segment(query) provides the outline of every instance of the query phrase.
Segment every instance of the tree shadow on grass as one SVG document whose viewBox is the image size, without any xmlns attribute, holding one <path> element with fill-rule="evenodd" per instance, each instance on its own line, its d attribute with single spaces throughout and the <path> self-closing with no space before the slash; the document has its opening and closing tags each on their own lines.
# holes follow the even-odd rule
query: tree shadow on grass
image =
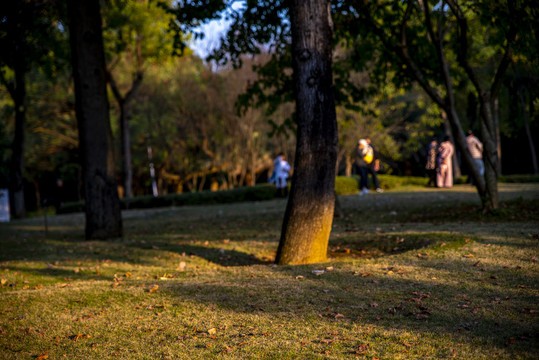
<svg viewBox="0 0 539 360">
<path fill-rule="evenodd" d="M 337 271 L 319 276 L 310 273 L 311 267 L 274 267 L 265 278 L 258 277 L 229 285 L 200 283 L 175 285 L 171 282 L 163 290 L 178 300 L 195 301 L 210 306 L 216 306 L 225 310 L 265 317 L 272 320 L 292 317 L 311 327 L 330 328 L 341 324 L 348 329 L 352 323 L 406 332 L 432 333 L 437 332 L 453 337 L 455 342 L 467 343 L 477 347 L 477 338 L 485 346 L 505 349 L 512 340 L 519 355 L 530 359 L 539 347 L 534 337 L 539 327 L 533 322 L 534 315 L 520 312 L 522 304 L 512 304 L 510 299 L 506 300 L 506 290 L 484 286 L 472 288 L 451 284 L 433 284 L 427 281 L 416 281 L 395 277 L 375 276 L 363 277 Z M 366 337 L 364 341 L 375 341 L 379 335 L 372 334 L 372 338 Z M 290 276 L 283 279 L 283 274 Z"/>
<path fill-rule="evenodd" d="M 193 256 L 205 259 L 209 262 L 226 267 L 235 266 L 244 266 L 266 264 L 271 263 L 258 258 L 253 254 L 246 253 L 241 251 L 206 246 L 202 246 L 189 244 L 176 244 L 164 243 L 159 246 L 159 249 L 169 251 L 180 255 Z"/>
</svg>

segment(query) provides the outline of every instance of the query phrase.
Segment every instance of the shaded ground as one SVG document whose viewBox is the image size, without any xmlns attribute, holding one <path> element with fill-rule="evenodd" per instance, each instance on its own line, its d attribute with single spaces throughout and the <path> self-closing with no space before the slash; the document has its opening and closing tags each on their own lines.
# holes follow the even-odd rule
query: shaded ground
<svg viewBox="0 0 539 360">
<path fill-rule="evenodd" d="M 60 358 L 191 359 L 195 358 L 410 359 L 441 358 L 478 359 L 535 359 L 538 352 L 538 282 L 539 185 L 500 185 L 501 209 L 496 215 L 481 215 L 477 194 L 466 184 L 446 191 L 414 187 L 381 194 L 341 197 L 343 216 L 335 220 L 329 248 L 329 263 L 290 267 L 273 265 L 285 204 L 283 200 L 254 203 L 124 211 L 125 237 L 110 242 L 83 241 L 84 217 L 80 214 L 49 217 L 47 234 L 41 217 L 0 225 L 0 353 L 5 359 Z"/>
</svg>

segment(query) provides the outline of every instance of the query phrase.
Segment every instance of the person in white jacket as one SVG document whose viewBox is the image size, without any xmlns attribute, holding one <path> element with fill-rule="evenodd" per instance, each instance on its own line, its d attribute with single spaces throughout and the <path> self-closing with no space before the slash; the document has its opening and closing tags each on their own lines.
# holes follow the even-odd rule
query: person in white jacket
<svg viewBox="0 0 539 360">
<path fill-rule="evenodd" d="M 289 164 L 285 159 L 284 153 L 279 153 L 274 162 L 274 169 L 272 175 L 270 179 L 270 183 L 274 183 L 277 188 L 278 195 L 285 197 L 287 194 L 288 187 L 287 183 L 287 179 L 289 176 L 289 172 L 291 168 Z"/>
</svg>

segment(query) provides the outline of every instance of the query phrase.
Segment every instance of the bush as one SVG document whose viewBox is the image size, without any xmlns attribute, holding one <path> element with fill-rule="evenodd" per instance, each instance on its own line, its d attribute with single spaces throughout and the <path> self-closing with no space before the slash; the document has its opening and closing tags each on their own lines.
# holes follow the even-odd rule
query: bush
<svg viewBox="0 0 539 360">
<path fill-rule="evenodd" d="M 81 202 L 71 202 L 63 204 L 60 207 L 57 211 L 57 214 L 63 214 L 79 212 L 83 212 L 85 211 L 85 207 L 84 202 L 80 201 Z"/>
<path fill-rule="evenodd" d="M 498 177 L 498 181 L 504 183 L 538 183 L 539 181 L 539 175 L 523 174 L 516 174 L 514 175 L 502 175 Z"/>
<path fill-rule="evenodd" d="M 171 194 L 163 195 L 155 197 L 150 195 L 142 196 L 121 200 L 122 209 L 140 209 L 172 206 L 212 204 L 270 200 L 275 198 L 276 190 L 274 186 L 269 184 L 263 184 L 254 186 L 237 188 L 230 190 L 212 192 L 208 191 L 191 193 Z M 393 189 L 403 186 L 417 185 L 422 186 L 426 185 L 427 179 L 423 177 L 399 176 L 379 174 L 378 176 L 382 188 L 386 190 Z M 354 194 L 359 191 L 359 177 L 356 175 L 351 177 L 341 176 L 336 176 L 335 187 L 335 191 L 337 195 L 343 195 Z M 508 175 L 499 177 L 499 182 L 514 183 L 522 183 L 539 182 L 539 176 L 535 175 Z M 64 204 L 58 209 L 58 214 L 80 212 L 84 211 L 84 202 L 73 202 Z M 465 184 L 468 177 L 462 176 L 454 179 L 455 184 Z M 369 175 L 369 181 L 372 186 L 372 179 Z"/>
<path fill-rule="evenodd" d="M 171 194 L 163 195 L 155 197 L 150 195 L 134 197 L 133 198 L 121 199 L 121 205 L 122 209 L 138 209 L 162 207 L 173 206 L 192 205 L 211 204 L 270 200 L 275 197 L 275 186 L 268 184 L 261 184 L 261 185 L 237 188 L 230 190 L 212 192 L 207 191 L 191 193 Z M 58 214 L 80 212 L 84 211 L 84 202 L 77 202 L 75 203 L 66 203 L 60 207 Z"/>
<path fill-rule="evenodd" d="M 426 186 L 428 179 L 424 177 L 403 176 L 387 175 L 378 175 L 380 182 L 382 188 L 387 190 L 390 189 L 394 189 L 401 186 L 408 186 L 413 185 Z"/>
<path fill-rule="evenodd" d="M 335 185 L 335 191 L 337 195 L 343 195 L 354 194 L 358 192 L 359 191 L 358 186 L 358 178 L 356 177 L 337 176 L 336 178 Z"/>
</svg>

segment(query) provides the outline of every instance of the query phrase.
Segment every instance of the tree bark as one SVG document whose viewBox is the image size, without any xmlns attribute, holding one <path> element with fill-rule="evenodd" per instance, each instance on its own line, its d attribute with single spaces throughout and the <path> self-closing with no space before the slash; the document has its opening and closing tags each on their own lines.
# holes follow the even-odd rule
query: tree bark
<svg viewBox="0 0 539 360">
<path fill-rule="evenodd" d="M 337 153 L 337 127 L 332 75 L 332 24 L 329 0 L 293 0 L 291 4 L 292 49 L 296 104 L 297 140 L 292 188 L 286 208 L 276 260 L 277 264 L 301 264 L 321 262 L 326 260 L 329 237 L 332 225 L 335 202 L 335 169 Z"/>
<path fill-rule="evenodd" d="M 111 128 L 110 129 L 109 107 L 106 90 L 106 76 L 102 34 L 102 27 L 100 10 L 98 1 L 87 1 L 69 0 L 67 4 L 69 21 L 70 41 L 75 89 L 76 113 L 78 124 L 83 174 L 85 201 L 86 223 L 85 234 L 87 239 L 104 239 L 122 236 L 122 222 L 120 205 L 115 178 Z"/>
<path fill-rule="evenodd" d="M 25 61 L 19 58 L 18 63 L 14 65 L 15 79 L 15 84 L 11 91 L 11 95 L 14 102 L 15 110 L 15 130 L 12 147 L 10 190 L 10 201 L 11 215 L 17 219 L 24 218 L 26 214 L 25 204 L 23 175 L 24 161 L 24 152 L 26 125 L 26 102 Z"/>
<path fill-rule="evenodd" d="M 497 97 L 494 101 L 493 115 L 494 117 L 494 124 L 496 132 L 497 153 L 498 159 L 498 166 L 497 171 L 499 177 L 502 173 L 502 159 L 501 138 L 499 122 L 499 101 Z"/>
<path fill-rule="evenodd" d="M 522 86 L 518 86 L 517 90 L 519 103 L 521 109 L 523 122 L 524 122 L 524 127 L 526 134 L 530 151 L 533 171 L 536 176 L 539 172 L 535 147 L 532 135 L 529 124 L 529 114 L 528 116 L 527 106 Z"/>
</svg>

